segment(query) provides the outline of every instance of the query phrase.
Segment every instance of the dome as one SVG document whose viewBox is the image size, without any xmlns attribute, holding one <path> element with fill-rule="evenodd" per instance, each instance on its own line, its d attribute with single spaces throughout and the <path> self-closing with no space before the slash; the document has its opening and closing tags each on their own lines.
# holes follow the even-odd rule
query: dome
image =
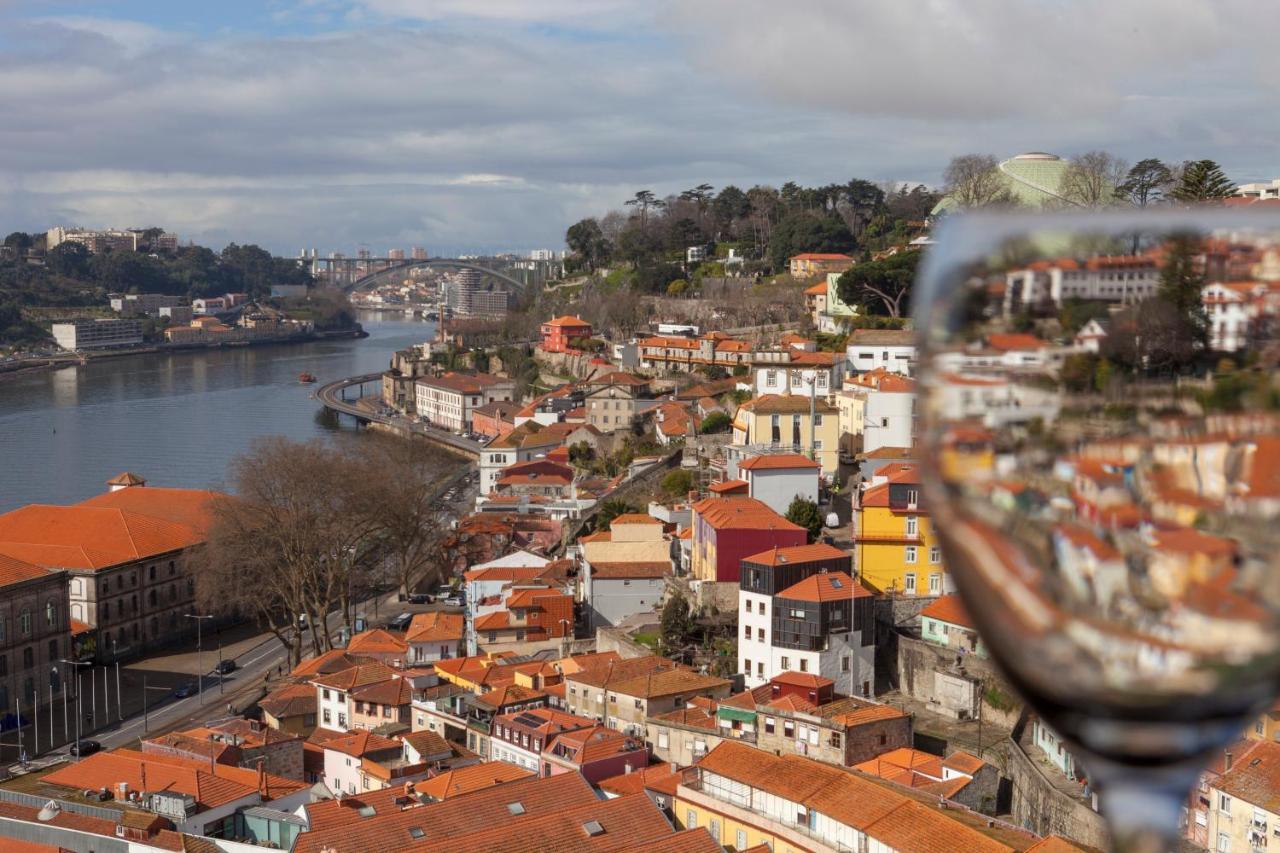
<svg viewBox="0 0 1280 853">
<path fill-rule="evenodd" d="M 1043 152 L 1027 152 L 1016 156 L 1011 159 L 1020 161 L 1027 160 L 1057 161 L 1061 159 L 1059 156 L 1049 153 Z"/>
</svg>

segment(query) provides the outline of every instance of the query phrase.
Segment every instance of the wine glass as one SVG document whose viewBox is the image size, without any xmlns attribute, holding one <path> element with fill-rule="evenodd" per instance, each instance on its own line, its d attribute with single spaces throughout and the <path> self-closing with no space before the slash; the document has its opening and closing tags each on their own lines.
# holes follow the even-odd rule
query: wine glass
<svg viewBox="0 0 1280 853">
<path fill-rule="evenodd" d="M 1280 396 L 1271 380 L 1280 349 L 1280 217 L 1235 208 L 1080 215 L 963 215 L 941 225 L 915 289 L 922 401 L 923 494 L 931 506 L 947 567 L 993 658 L 1026 701 L 1069 743 L 1096 788 L 1117 850 L 1168 850 L 1177 838 L 1181 808 L 1211 753 L 1238 738 L 1245 722 L 1273 701 L 1280 661 Z"/>
</svg>

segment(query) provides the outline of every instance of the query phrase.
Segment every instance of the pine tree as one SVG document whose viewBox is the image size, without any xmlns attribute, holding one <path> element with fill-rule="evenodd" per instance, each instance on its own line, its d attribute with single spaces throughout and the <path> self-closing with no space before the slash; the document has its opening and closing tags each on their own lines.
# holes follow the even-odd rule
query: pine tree
<svg viewBox="0 0 1280 853">
<path fill-rule="evenodd" d="M 1235 194 L 1235 184 L 1225 174 L 1219 165 L 1213 160 L 1205 159 L 1184 164 L 1181 178 L 1169 195 L 1177 201 L 1188 204 L 1208 204 L 1216 203 Z"/>
<path fill-rule="evenodd" d="M 1184 318 L 1195 341 L 1201 346 L 1207 345 L 1209 320 L 1203 302 L 1202 292 L 1206 282 L 1205 274 L 1197 268 L 1195 257 L 1198 250 L 1196 237 L 1183 234 L 1171 237 L 1167 245 L 1167 254 L 1162 268 L 1158 298 L 1175 308 L 1179 317 Z"/>
</svg>

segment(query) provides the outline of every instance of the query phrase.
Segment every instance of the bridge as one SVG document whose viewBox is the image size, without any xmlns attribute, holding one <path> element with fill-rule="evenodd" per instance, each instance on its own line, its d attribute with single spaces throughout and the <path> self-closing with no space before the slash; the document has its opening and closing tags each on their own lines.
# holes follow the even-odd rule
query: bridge
<svg viewBox="0 0 1280 853">
<path fill-rule="evenodd" d="M 475 459 L 479 458 L 481 444 L 423 423 L 417 423 L 397 413 L 387 414 L 382 406 L 372 408 L 360 405 L 360 401 L 366 396 L 365 386 L 372 384 L 376 389 L 372 395 L 380 399 L 382 376 L 380 372 L 346 378 L 327 383 L 318 389 L 315 396 L 324 407 L 338 415 L 349 416 L 361 424 L 378 423 L 411 437 L 416 435 L 440 445 L 453 452 Z M 348 392 L 355 388 L 354 400 Z"/>
<path fill-rule="evenodd" d="M 369 287 L 389 279 L 399 278 L 416 268 L 457 269 L 470 269 L 502 282 L 510 289 L 522 293 L 531 287 L 539 288 L 559 270 L 559 262 L 499 257 L 458 259 L 441 257 L 412 259 L 381 257 L 334 258 L 304 257 L 296 260 L 307 268 L 316 279 L 334 284 L 349 292 Z"/>
</svg>

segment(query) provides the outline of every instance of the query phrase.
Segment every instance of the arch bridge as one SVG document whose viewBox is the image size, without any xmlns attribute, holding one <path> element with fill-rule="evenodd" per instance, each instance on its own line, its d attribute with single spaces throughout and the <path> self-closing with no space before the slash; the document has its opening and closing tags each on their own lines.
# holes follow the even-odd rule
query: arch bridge
<svg viewBox="0 0 1280 853">
<path fill-rule="evenodd" d="M 360 290 L 406 274 L 414 269 L 423 268 L 474 270 L 502 282 L 512 291 L 524 293 L 531 287 L 540 288 L 552 274 L 553 262 L 502 258 L 476 258 L 460 259 L 439 257 L 422 259 L 378 258 L 317 258 L 300 259 L 317 280 L 332 283 L 349 292 Z"/>
</svg>

